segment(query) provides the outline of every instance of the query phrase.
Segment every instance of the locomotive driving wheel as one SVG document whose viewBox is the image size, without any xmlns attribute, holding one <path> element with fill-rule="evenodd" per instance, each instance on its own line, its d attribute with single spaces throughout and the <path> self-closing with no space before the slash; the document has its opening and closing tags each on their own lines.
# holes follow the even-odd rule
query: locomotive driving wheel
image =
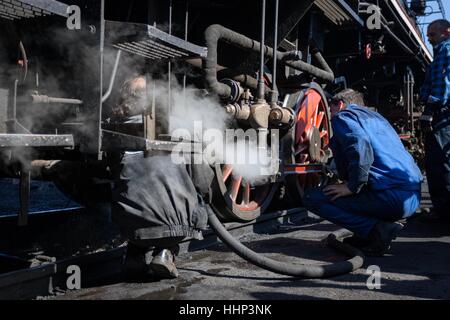
<svg viewBox="0 0 450 320">
<path fill-rule="evenodd" d="M 245 222 L 254 220 L 262 213 L 266 210 L 270 203 L 279 184 L 271 182 L 268 176 L 262 176 L 253 183 L 248 181 L 230 164 L 215 164 L 215 177 L 212 188 L 212 204 L 218 214 L 222 220 Z"/>
<path fill-rule="evenodd" d="M 313 187 L 317 187 L 323 184 L 326 178 L 322 173 L 315 170 L 308 170 L 318 164 L 326 163 L 331 154 L 329 147 L 329 143 L 332 132 L 330 121 L 330 115 L 327 101 L 321 87 L 315 83 L 311 83 L 308 88 L 298 93 L 291 96 L 288 103 L 294 110 L 296 115 L 294 127 L 291 130 L 291 134 L 283 141 L 286 155 L 285 160 L 286 164 L 295 165 L 302 165 L 306 169 L 300 174 L 293 174 L 286 177 L 289 192 L 294 199 L 302 199 L 306 188 Z"/>
</svg>

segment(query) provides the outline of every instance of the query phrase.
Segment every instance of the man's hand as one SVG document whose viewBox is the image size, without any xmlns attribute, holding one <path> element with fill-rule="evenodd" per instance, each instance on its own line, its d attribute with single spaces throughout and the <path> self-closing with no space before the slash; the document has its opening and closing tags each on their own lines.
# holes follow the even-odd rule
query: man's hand
<svg viewBox="0 0 450 320">
<path fill-rule="evenodd" d="M 343 184 L 331 185 L 330 185 L 324 188 L 323 190 L 325 195 L 333 197 L 331 198 L 331 202 L 340 197 L 348 196 L 353 194 L 353 192 L 349 190 L 346 183 Z"/>
</svg>

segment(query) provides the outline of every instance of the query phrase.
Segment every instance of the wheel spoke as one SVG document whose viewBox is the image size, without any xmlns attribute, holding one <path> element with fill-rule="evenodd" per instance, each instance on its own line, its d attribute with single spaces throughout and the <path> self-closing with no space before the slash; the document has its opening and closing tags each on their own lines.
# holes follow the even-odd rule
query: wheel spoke
<svg viewBox="0 0 450 320">
<path fill-rule="evenodd" d="M 296 149 L 295 151 L 295 155 L 297 155 L 304 151 L 304 150 L 308 149 L 308 146 L 304 144 L 299 144 Z"/>
<path fill-rule="evenodd" d="M 243 203 L 244 205 L 248 205 L 250 202 L 250 184 L 251 183 L 247 182 L 244 189 Z"/>
<path fill-rule="evenodd" d="M 223 171 L 223 182 L 226 182 L 230 175 L 231 175 L 233 168 L 231 165 L 227 164 L 223 167 L 222 173 Z"/>
<path fill-rule="evenodd" d="M 298 125 L 296 128 L 295 143 L 297 144 L 301 144 L 303 141 L 302 133 L 304 132 L 304 128 L 300 128 Z"/>
<path fill-rule="evenodd" d="M 231 191 L 231 199 L 234 201 L 236 201 L 238 195 L 242 180 L 242 176 L 237 177 L 239 178 L 233 179 Z"/>
<path fill-rule="evenodd" d="M 300 108 L 297 108 L 297 121 L 295 129 L 294 150 L 294 161 L 298 164 L 308 164 L 312 162 L 310 153 L 310 144 L 315 141 L 310 141 L 315 133 L 313 130 L 318 130 L 321 141 L 320 148 L 320 158 L 324 157 L 329 144 L 329 126 L 330 126 L 325 103 L 319 90 L 311 88 L 306 91 L 304 99 L 301 102 Z M 304 194 L 304 190 L 308 187 L 318 186 L 320 175 L 312 173 L 306 174 L 300 174 L 297 178 L 297 188 L 302 198 Z"/>
<path fill-rule="evenodd" d="M 313 116 L 311 123 L 312 126 L 316 126 L 315 125 L 317 121 L 318 113 L 318 105 L 314 107 L 313 112 L 314 115 Z"/>
<path fill-rule="evenodd" d="M 304 140 L 308 140 L 310 134 L 313 128 L 313 126 L 312 125 L 308 123 L 305 128 L 303 134 L 305 136 Z"/>
<path fill-rule="evenodd" d="M 321 111 L 318 115 L 315 123 L 315 127 L 320 128 L 320 126 L 324 118 L 325 112 Z"/>
</svg>

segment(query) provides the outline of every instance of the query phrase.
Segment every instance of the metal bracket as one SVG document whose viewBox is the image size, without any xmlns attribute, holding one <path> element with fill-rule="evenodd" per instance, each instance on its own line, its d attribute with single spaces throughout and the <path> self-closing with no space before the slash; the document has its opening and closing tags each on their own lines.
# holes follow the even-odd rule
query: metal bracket
<svg viewBox="0 0 450 320">
<path fill-rule="evenodd" d="M 28 223 L 29 201 L 30 195 L 30 169 L 26 164 L 22 164 L 20 172 L 19 194 L 20 196 L 20 208 L 18 216 L 18 226 L 26 226 Z"/>
<path fill-rule="evenodd" d="M 72 135 L 58 135 L 36 134 L 0 134 L 0 148 L 28 147 L 38 148 L 57 147 L 63 147 L 74 148 L 74 140 Z"/>
<path fill-rule="evenodd" d="M 182 142 L 158 140 L 150 140 L 140 137 L 102 129 L 102 151 L 157 151 L 172 152 L 175 147 L 180 151 L 184 151 L 187 153 L 193 153 L 202 154 L 202 147 L 201 143 L 193 142 Z"/>
</svg>

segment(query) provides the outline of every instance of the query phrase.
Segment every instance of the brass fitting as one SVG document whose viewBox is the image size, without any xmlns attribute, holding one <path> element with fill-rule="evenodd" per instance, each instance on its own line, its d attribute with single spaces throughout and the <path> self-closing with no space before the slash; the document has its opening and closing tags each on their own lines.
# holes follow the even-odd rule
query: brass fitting
<svg viewBox="0 0 450 320">
<path fill-rule="evenodd" d="M 238 120 L 248 120 L 250 116 L 250 106 L 247 104 L 243 104 L 241 105 L 237 103 L 232 103 L 234 104 L 228 104 L 225 108 L 227 113 L 228 113 Z"/>
<path fill-rule="evenodd" d="M 256 129 L 263 128 L 268 128 L 269 124 L 269 121 L 270 105 L 263 99 L 259 100 L 255 104 L 251 105 L 250 110 L 250 117 L 249 121 L 251 126 Z"/>
<path fill-rule="evenodd" d="M 278 106 L 271 108 L 269 115 L 269 120 L 271 124 L 277 127 L 283 127 L 287 126 L 289 127 L 293 125 L 294 123 L 295 115 L 293 110 L 289 108 L 285 108 Z"/>
</svg>

